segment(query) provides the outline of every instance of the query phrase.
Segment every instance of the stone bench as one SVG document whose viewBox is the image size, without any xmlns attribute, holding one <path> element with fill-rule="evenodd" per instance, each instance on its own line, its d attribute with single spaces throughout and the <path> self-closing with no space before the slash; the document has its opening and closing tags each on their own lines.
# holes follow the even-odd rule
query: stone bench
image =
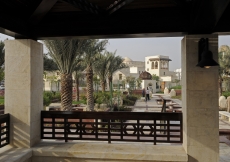
<svg viewBox="0 0 230 162">
<path fill-rule="evenodd" d="M 230 113 L 225 111 L 219 111 L 220 116 L 221 114 L 221 119 L 228 119 L 230 123 Z"/>
</svg>

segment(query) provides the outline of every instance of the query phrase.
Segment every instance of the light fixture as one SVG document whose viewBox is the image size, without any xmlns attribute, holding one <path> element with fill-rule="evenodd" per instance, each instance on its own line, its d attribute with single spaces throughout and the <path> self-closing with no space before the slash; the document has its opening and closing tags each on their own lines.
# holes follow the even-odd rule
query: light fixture
<svg viewBox="0 0 230 162">
<path fill-rule="evenodd" d="M 212 53 L 208 48 L 209 45 L 208 38 L 204 39 L 206 38 L 201 38 L 198 43 L 198 64 L 195 66 L 198 66 L 202 68 L 210 68 L 212 66 L 219 66 L 219 64 L 214 60 L 213 59 L 213 55 Z"/>
</svg>

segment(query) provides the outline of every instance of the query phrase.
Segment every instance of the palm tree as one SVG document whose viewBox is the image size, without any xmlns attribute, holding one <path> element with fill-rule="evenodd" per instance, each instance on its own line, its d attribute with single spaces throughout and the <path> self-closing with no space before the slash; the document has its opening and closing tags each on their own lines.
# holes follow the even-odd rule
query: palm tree
<svg viewBox="0 0 230 162">
<path fill-rule="evenodd" d="M 43 57 L 44 67 L 44 71 L 53 71 L 58 70 L 58 68 L 56 64 L 53 59 L 48 57 L 47 54 L 44 54 Z"/>
<path fill-rule="evenodd" d="M 79 101 L 79 80 L 82 76 L 83 78 L 83 75 L 82 70 L 83 72 L 85 68 L 84 64 L 80 63 L 75 67 L 74 74 L 75 81 L 76 85 L 75 83 L 76 95 L 76 101 Z"/>
<path fill-rule="evenodd" d="M 219 96 L 223 95 L 222 94 L 222 83 L 223 81 L 227 82 L 227 80 L 229 80 L 230 70 L 230 47 L 226 45 L 219 47 L 219 65 L 220 63 L 219 70 Z"/>
<path fill-rule="evenodd" d="M 100 54 L 97 56 L 97 60 L 94 65 L 94 69 L 95 73 L 99 76 L 101 84 L 102 90 L 102 92 L 105 92 L 106 79 L 109 73 L 109 68 L 111 63 L 110 58 L 111 60 L 111 55 L 105 52 L 105 54 Z"/>
<path fill-rule="evenodd" d="M 97 59 L 97 57 L 96 57 L 101 51 L 105 50 L 105 47 L 108 41 L 106 40 L 98 41 L 100 40 L 89 40 L 89 42 L 85 51 L 84 52 L 84 62 L 86 66 L 86 70 L 87 86 L 87 105 L 89 110 L 92 111 L 94 110 L 94 106 L 93 89 L 93 66 L 95 62 Z"/>
<path fill-rule="evenodd" d="M 116 50 L 114 53 L 108 52 L 109 53 L 106 55 L 111 55 L 110 58 L 111 56 L 110 60 L 111 64 L 110 62 L 109 71 L 108 77 L 110 88 L 113 84 L 112 85 L 113 78 L 113 73 L 118 70 L 120 69 L 127 68 L 129 67 L 127 65 L 123 63 L 124 59 L 123 58 L 119 56 L 115 56 L 116 52 Z"/>
<path fill-rule="evenodd" d="M 70 39 L 68 40 L 45 40 L 44 43 L 46 46 L 49 52 L 50 57 L 52 58 L 57 65 L 59 70 L 61 74 L 61 104 L 62 110 L 71 110 L 72 106 L 72 74 L 76 66 L 79 62 L 81 60 L 82 52 L 85 47 L 87 43 L 87 40 L 74 39 Z"/>
</svg>

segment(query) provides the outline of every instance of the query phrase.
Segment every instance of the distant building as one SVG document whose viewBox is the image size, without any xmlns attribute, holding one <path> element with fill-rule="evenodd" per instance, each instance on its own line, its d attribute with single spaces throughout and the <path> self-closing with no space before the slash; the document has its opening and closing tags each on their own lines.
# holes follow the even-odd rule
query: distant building
<svg viewBox="0 0 230 162">
<path fill-rule="evenodd" d="M 130 67 L 122 69 L 121 69 L 117 71 L 113 74 L 113 83 L 116 84 L 118 83 L 118 79 L 120 83 L 125 80 L 126 80 L 126 77 L 132 77 L 139 78 L 140 72 L 141 74 L 144 70 L 145 72 L 145 63 L 142 61 L 134 61 L 127 57 L 125 57 L 123 63 L 124 63 Z"/>
<path fill-rule="evenodd" d="M 132 77 L 139 78 L 139 76 L 142 72 L 146 71 L 152 75 L 155 74 L 160 77 L 160 81 L 158 82 L 163 90 L 164 87 L 171 87 L 171 82 L 172 82 L 176 79 L 177 79 L 176 73 L 172 71 L 169 71 L 169 61 L 171 61 L 171 60 L 168 56 L 158 55 L 156 56 L 151 56 L 145 57 L 145 62 L 141 61 L 134 61 L 127 57 L 124 58 L 124 63 L 130 67 L 128 68 L 126 68 L 116 71 L 113 76 L 113 83 L 118 83 L 118 80 L 121 81 L 126 79 L 126 77 L 130 76 Z"/>
</svg>

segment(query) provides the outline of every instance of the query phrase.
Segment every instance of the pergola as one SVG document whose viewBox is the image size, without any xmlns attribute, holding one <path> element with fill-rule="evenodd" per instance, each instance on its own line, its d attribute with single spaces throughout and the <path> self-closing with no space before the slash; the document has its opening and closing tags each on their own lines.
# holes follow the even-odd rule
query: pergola
<svg viewBox="0 0 230 162">
<path fill-rule="evenodd" d="M 122 37 L 120 38 L 133 37 L 172 36 L 180 36 L 192 34 L 209 34 L 213 33 L 224 34 L 229 33 L 230 24 L 229 20 L 230 16 L 230 9 L 229 0 L 150 0 L 78 0 L 1 0 L 0 5 L 0 31 L 5 34 L 12 36 L 19 39 L 43 39 L 72 37 L 93 38 L 103 38 Z"/>
<path fill-rule="evenodd" d="M 219 119 L 218 108 L 218 67 L 212 67 L 208 69 L 196 67 L 198 60 L 198 42 L 202 37 L 209 38 L 209 50 L 212 51 L 214 59 L 217 60 L 218 56 L 218 35 L 230 34 L 230 0 L 116 0 L 10 0 L 0 0 L 0 31 L 1 33 L 15 37 L 15 40 L 9 40 L 5 42 L 6 57 L 5 58 L 5 112 L 10 113 L 11 119 L 11 145 L 16 147 L 31 148 L 40 141 L 40 114 L 42 109 L 43 73 L 43 50 L 42 45 L 35 40 L 44 39 L 95 38 L 122 38 L 155 37 L 184 36 L 182 43 L 182 84 L 183 88 L 182 92 L 183 126 L 183 148 L 185 151 L 189 162 L 215 162 L 219 161 L 219 132 L 218 123 Z"/>
</svg>

